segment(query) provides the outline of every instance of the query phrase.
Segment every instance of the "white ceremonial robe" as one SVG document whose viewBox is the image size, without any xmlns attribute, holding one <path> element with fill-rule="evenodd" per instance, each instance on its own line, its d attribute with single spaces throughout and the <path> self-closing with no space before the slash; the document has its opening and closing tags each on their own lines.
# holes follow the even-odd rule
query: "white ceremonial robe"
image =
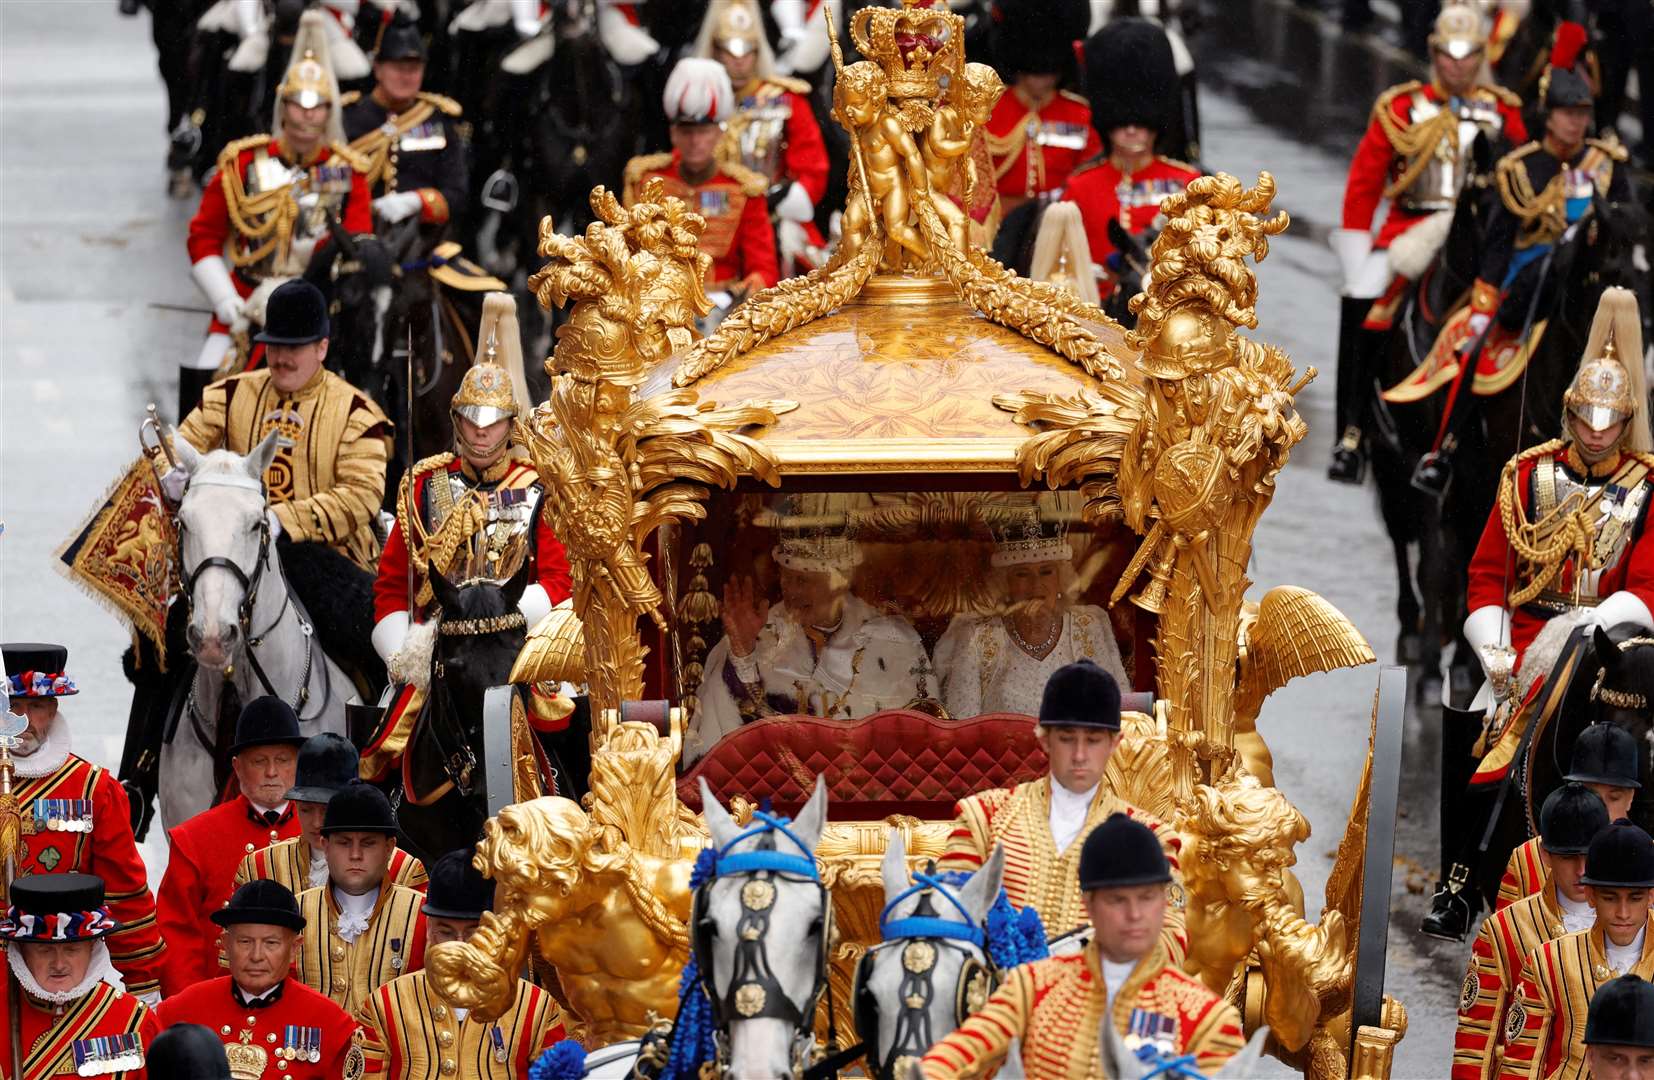
<svg viewBox="0 0 1654 1080">
<path fill-rule="evenodd" d="M 936 646 L 936 663 L 942 686 L 943 702 L 951 717 L 962 719 L 992 713 L 1011 713 L 1038 716 L 1044 686 L 1056 669 L 1085 657 L 1113 675 L 1123 691 L 1130 689 L 1110 619 L 1104 610 L 1094 605 L 1076 605 L 1065 612 L 1059 638 L 1044 659 L 1035 658 L 1012 639 L 1001 616 L 956 616 Z"/>
</svg>

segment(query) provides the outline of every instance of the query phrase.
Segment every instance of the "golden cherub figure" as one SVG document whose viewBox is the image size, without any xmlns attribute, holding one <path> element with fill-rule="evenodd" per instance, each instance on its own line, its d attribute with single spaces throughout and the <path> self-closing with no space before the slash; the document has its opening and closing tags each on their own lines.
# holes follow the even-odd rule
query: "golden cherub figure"
<svg viewBox="0 0 1654 1080">
<path fill-rule="evenodd" d="M 970 155 L 974 132 L 989 119 L 1005 87 L 996 71 L 987 64 L 967 63 L 953 89 L 953 100 L 937 110 L 928 131 L 923 151 L 923 162 L 929 197 L 946 224 L 956 247 L 963 251 L 970 247 L 969 216 L 949 195 L 962 168 L 964 175 L 963 192 L 967 206 L 973 202 L 980 178 Z"/>
<path fill-rule="evenodd" d="M 869 60 L 846 66 L 834 86 L 834 115 L 850 132 L 852 139 L 859 143 L 863 186 L 851 194 L 843 217 L 841 234 L 842 256 L 851 258 L 871 234 L 872 214 L 877 213 L 888 243 L 887 258 L 899 258 L 900 249 L 908 249 L 922 265 L 929 255 L 917 230 L 911 222 L 912 194 L 903 167 L 908 152 L 917 157 L 917 146 L 888 108 L 888 83 L 883 69 Z M 851 185 L 856 186 L 854 168 Z"/>
</svg>

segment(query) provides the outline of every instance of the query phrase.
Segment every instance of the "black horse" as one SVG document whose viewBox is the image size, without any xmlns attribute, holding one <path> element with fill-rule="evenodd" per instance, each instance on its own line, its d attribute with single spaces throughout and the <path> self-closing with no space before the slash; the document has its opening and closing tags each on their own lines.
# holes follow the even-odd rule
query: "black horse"
<svg viewBox="0 0 1654 1080">
<path fill-rule="evenodd" d="M 484 696 L 491 687 L 505 686 L 528 633 L 517 607 L 530 576 L 532 564 L 527 561 L 504 583 L 481 579 L 454 585 L 432 567 L 429 571 L 434 598 L 441 607 L 426 703 L 405 752 L 398 820 L 407 846 L 419 857 L 429 859 L 479 840 L 490 802 L 484 766 Z M 589 772 L 589 725 L 578 708 L 563 731 L 537 737 L 543 785 L 577 800 L 584 792 Z"/>
<path fill-rule="evenodd" d="M 389 411 L 387 403 L 394 401 L 393 365 L 386 349 L 384 329 L 396 294 L 397 266 L 387 246 L 374 234 L 350 234 L 335 220 L 329 221 L 331 243 L 320 246 L 305 269 L 304 278 L 318 287 L 329 302 L 330 336 L 327 366 Z"/>
</svg>

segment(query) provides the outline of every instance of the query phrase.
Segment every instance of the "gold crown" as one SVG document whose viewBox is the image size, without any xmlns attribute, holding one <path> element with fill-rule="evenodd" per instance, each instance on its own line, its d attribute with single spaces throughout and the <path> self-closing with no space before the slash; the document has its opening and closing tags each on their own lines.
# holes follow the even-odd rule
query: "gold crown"
<svg viewBox="0 0 1654 1080">
<path fill-rule="evenodd" d="M 260 1080 L 264 1074 L 269 1055 L 263 1047 L 247 1042 L 225 1044 L 224 1048 L 232 1080 Z M 250 1032 L 246 1032 L 243 1037 L 250 1038 Z"/>
<path fill-rule="evenodd" d="M 940 96 L 942 74 L 959 72 L 964 60 L 963 47 L 964 19 L 933 0 L 902 0 L 901 9 L 863 7 L 851 20 L 851 36 L 860 52 L 885 70 L 891 99 L 934 99 Z"/>
<path fill-rule="evenodd" d="M 994 528 L 995 550 L 990 560 L 992 566 L 999 568 L 1034 563 L 1072 560 L 1073 553 L 1060 525 L 1053 525 L 1048 531 L 1036 509 L 1031 507 Z"/>
</svg>

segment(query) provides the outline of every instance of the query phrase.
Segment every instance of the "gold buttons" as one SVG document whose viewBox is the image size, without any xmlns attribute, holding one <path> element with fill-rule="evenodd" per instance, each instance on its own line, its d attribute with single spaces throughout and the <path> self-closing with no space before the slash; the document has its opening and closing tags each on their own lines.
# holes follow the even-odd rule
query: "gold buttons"
<svg viewBox="0 0 1654 1080">
<path fill-rule="evenodd" d="M 345 951 L 342 945 L 335 944 L 330 952 L 334 960 L 339 960 L 343 959 L 345 955 Z"/>
<path fill-rule="evenodd" d="M 277 1041 L 277 1037 L 274 1032 L 270 1032 L 266 1037 L 268 1043 L 273 1044 Z"/>
<path fill-rule="evenodd" d="M 438 1041 L 441 1046 L 445 1048 L 451 1045 L 454 1040 L 453 1034 L 448 1031 L 443 1031 L 438 1034 Z"/>
<path fill-rule="evenodd" d="M 457 1064 L 452 1058 L 445 1058 L 441 1063 L 441 1071 L 445 1074 L 454 1074 L 457 1070 Z"/>
<path fill-rule="evenodd" d="M 253 844 L 249 841 L 245 846 L 244 850 L 248 853 L 252 853 L 255 849 Z"/>
<path fill-rule="evenodd" d="M 231 1029 L 229 1025 L 223 1025 L 221 1028 L 221 1034 L 226 1035 L 226 1036 L 231 1034 Z"/>
<path fill-rule="evenodd" d="M 435 1018 L 441 1020 L 447 1018 L 447 1011 L 445 1007 L 440 1005 L 438 1005 L 433 1008 L 433 1014 Z"/>
<path fill-rule="evenodd" d="M 345 990 L 346 986 L 345 980 L 342 978 L 334 978 L 332 985 L 334 992 L 341 992 Z"/>
</svg>

